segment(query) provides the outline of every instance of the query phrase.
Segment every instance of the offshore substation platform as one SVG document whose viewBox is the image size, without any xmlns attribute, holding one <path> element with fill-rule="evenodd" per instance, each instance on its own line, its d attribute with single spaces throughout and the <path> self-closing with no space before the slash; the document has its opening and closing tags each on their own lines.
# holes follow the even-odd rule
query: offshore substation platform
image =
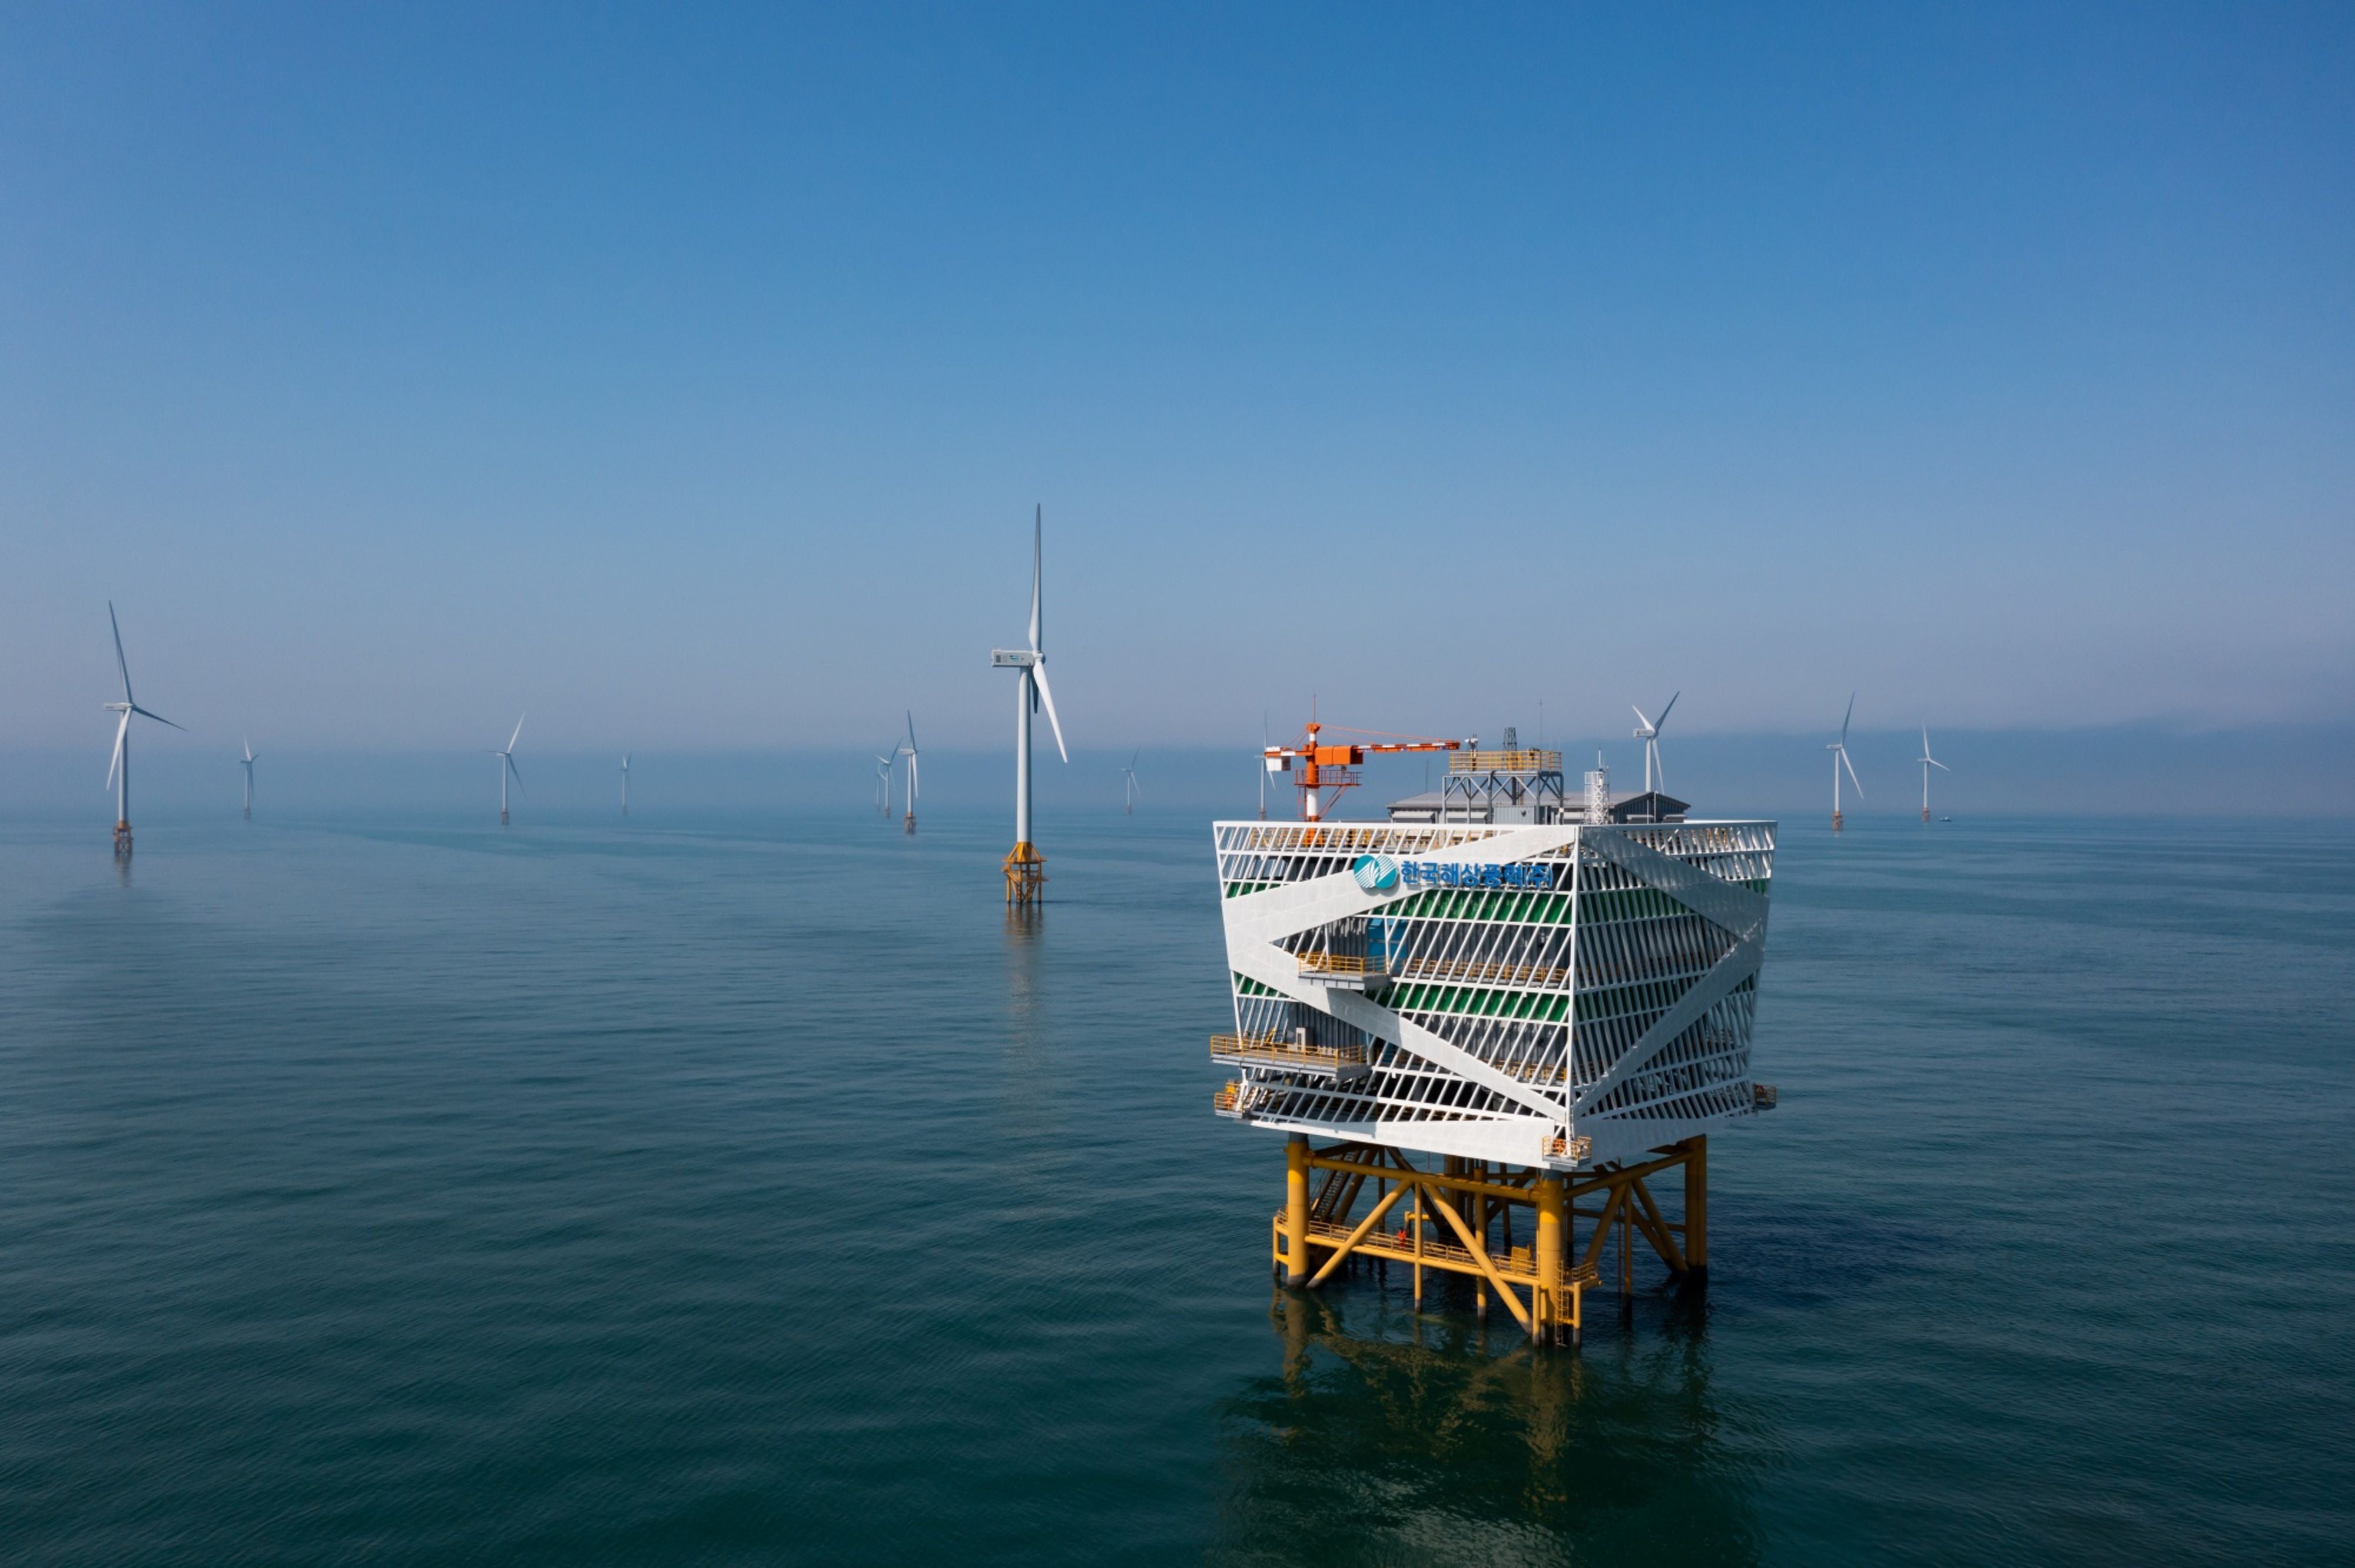
<svg viewBox="0 0 2355 1568">
<path fill-rule="evenodd" d="M 1629 1294 L 1638 1234 L 1678 1278 L 1704 1278 L 1708 1264 L 1707 1142 L 1710 1133 L 1773 1107 L 1776 1091 L 1753 1079 L 1750 1044 L 1766 927 L 1774 823 L 1685 821 L 1686 805 L 1655 790 L 1614 796 L 1602 771 L 1587 775 L 1582 797 L 1566 797 L 1560 752 L 1518 748 L 1508 731 L 1503 750 L 1450 742 L 1444 789 L 1394 805 L 1388 822 L 1327 821 L 1316 791 L 1354 785 L 1352 748 L 1310 735 L 1305 747 L 1267 748 L 1270 774 L 1314 751 L 1317 784 L 1302 779 L 1303 821 L 1213 824 L 1236 1029 L 1210 1040 L 1210 1057 L 1235 1073 L 1213 1097 L 1217 1114 L 1287 1135 L 1285 1204 L 1273 1217 L 1273 1261 L 1288 1285 L 1314 1288 L 1359 1259 L 1406 1266 L 1420 1307 L 1427 1270 L 1469 1277 L 1479 1313 L 1497 1300 L 1539 1341 L 1579 1337 L 1585 1293 L 1611 1271 Z"/>
</svg>

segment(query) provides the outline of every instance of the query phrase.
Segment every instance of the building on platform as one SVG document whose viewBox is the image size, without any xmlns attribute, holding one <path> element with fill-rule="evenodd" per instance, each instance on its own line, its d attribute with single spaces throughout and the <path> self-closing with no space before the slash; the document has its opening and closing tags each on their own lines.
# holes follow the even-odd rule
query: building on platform
<svg viewBox="0 0 2355 1568">
<path fill-rule="evenodd" d="M 1387 810 L 1391 822 L 1551 822 L 1582 817 L 1582 805 L 1573 808 L 1566 820 L 1560 806 L 1525 805 L 1508 800 L 1500 803 L 1471 802 L 1452 799 L 1443 791 L 1427 791 L 1391 802 Z M 1690 805 L 1661 791 L 1608 792 L 1604 797 L 1605 821 L 1616 823 L 1682 822 Z"/>
<path fill-rule="evenodd" d="M 1689 805 L 1654 789 L 1630 792 L 1609 792 L 1606 774 L 1588 774 L 1586 792 L 1576 798 L 1567 795 L 1561 751 L 1519 747 L 1515 728 L 1508 726 L 1500 749 L 1453 749 L 1440 787 L 1390 803 L 1389 821 L 1398 823 L 1550 824 L 1587 820 L 1622 823 L 1682 821 Z"/>
<path fill-rule="evenodd" d="M 1631 1289 L 1636 1237 L 1685 1280 L 1706 1275 L 1708 1137 L 1771 1107 L 1775 1092 L 1753 1077 L 1751 1048 L 1774 845 L 1773 822 L 1684 821 L 1687 806 L 1656 791 L 1612 797 L 1593 775 L 1582 800 L 1565 800 L 1559 753 L 1522 750 L 1452 754 L 1447 784 L 1421 818 L 1409 800 L 1381 823 L 1225 821 L 1213 825 L 1235 1023 L 1209 1050 L 1231 1075 L 1213 1098 L 1219 1115 L 1287 1137 L 1287 1200 L 1273 1222 L 1273 1261 L 1290 1285 L 1310 1287 L 1370 1262 L 1411 1268 L 1419 1304 L 1427 1271 L 1467 1277 L 1478 1310 L 1498 1301 L 1536 1338 L 1576 1337 L 1585 1289 L 1600 1285 L 1616 1236 L 1618 1287 Z M 1653 1188 L 1676 1172 L 1682 1190 Z"/>
</svg>

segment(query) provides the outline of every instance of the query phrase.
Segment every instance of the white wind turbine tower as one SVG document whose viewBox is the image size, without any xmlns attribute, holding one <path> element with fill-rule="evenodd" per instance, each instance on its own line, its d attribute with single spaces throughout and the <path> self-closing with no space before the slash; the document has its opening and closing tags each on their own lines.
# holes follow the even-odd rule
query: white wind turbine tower
<svg viewBox="0 0 2355 1568">
<path fill-rule="evenodd" d="M 500 822 L 503 827 L 509 824 L 508 781 L 512 775 L 517 792 L 521 790 L 520 776 L 514 760 L 513 752 L 526 715 L 520 715 L 506 748 L 488 748 L 487 753 L 500 758 L 502 763 L 500 773 Z"/>
<path fill-rule="evenodd" d="M 621 795 L 620 810 L 622 815 L 627 817 L 629 810 L 629 772 L 631 753 L 625 752 L 621 761 L 620 770 L 621 778 Z"/>
<path fill-rule="evenodd" d="M 1141 755 L 1141 747 L 1132 755 L 1132 762 L 1124 768 L 1124 813 L 1133 815 L 1134 801 L 1141 792 L 1135 778 L 1135 764 Z"/>
<path fill-rule="evenodd" d="M 1680 693 L 1674 693 L 1657 722 L 1646 718 L 1640 709 L 1631 706 L 1639 721 L 1639 727 L 1633 732 L 1633 737 L 1645 742 L 1645 789 L 1647 793 L 1665 787 L 1664 770 L 1660 768 L 1657 747 L 1657 736 Z"/>
<path fill-rule="evenodd" d="M 253 769 L 256 758 L 250 749 L 250 736 L 243 739 L 243 756 L 241 765 L 245 772 L 243 814 L 244 820 L 250 821 L 253 794 Z"/>
<path fill-rule="evenodd" d="M 1949 768 L 1932 755 L 1925 726 L 1922 729 L 1923 753 L 1917 760 L 1923 767 L 1923 789 L 1922 820 L 1925 824 L 1931 821 L 1930 795 L 1930 768 L 1935 768 L 1941 770 L 1952 771 Z"/>
<path fill-rule="evenodd" d="M 1860 781 L 1857 779 L 1845 745 L 1853 711 L 1855 696 L 1854 692 L 1843 720 L 1839 739 L 1826 747 L 1833 753 L 1834 807 L 1832 824 L 1835 832 L 1842 832 L 1844 824 L 1840 800 L 1840 775 L 1843 765 L 1847 768 L 1849 777 L 1860 799 L 1862 795 Z"/>
<path fill-rule="evenodd" d="M 919 755 L 912 726 L 912 715 L 911 710 L 907 715 L 907 739 L 895 752 L 894 756 L 905 756 L 908 767 L 907 781 L 904 791 L 905 807 L 904 830 L 912 835 L 916 826 L 916 809 L 919 792 Z"/>
<path fill-rule="evenodd" d="M 1045 671 L 1041 640 L 1041 600 L 1043 506 L 1034 514 L 1034 570 L 1027 649 L 992 650 L 992 666 L 1018 671 L 1016 842 L 1004 863 L 1007 902 L 1026 906 L 1039 899 L 1044 880 L 1043 863 L 1032 839 L 1031 720 L 1042 703 L 1061 757 L 1068 765 L 1068 757 Z"/>
<path fill-rule="evenodd" d="M 1266 795 L 1266 783 L 1268 773 L 1274 764 L 1264 756 L 1271 748 L 1269 736 L 1267 713 L 1263 708 L 1263 766 L 1260 773 L 1258 818 L 1264 821 L 1267 816 Z"/>
<path fill-rule="evenodd" d="M 878 791 L 878 814 L 888 817 L 894 755 L 876 754 L 874 758 L 876 765 L 876 781 Z"/>
<path fill-rule="evenodd" d="M 136 705 L 133 694 L 115 609 L 109 600 L 109 611 L 123 691 L 123 702 L 102 705 L 111 711 L 117 711 L 121 716 L 108 777 L 108 784 L 118 790 L 118 819 L 113 830 L 113 850 L 118 858 L 129 857 L 133 849 L 133 834 L 128 820 L 128 735 L 132 717 L 135 715 L 148 717 L 179 730 L 185 728 Z"/>
</svg>

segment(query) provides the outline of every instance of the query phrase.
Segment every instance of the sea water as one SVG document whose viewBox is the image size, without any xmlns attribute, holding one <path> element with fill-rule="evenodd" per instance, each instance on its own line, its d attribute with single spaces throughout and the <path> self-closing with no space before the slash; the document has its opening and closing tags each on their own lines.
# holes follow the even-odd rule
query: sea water
<svg viewBox="0 0 2355 1568">
<path fill-rule="evenodd" d="M 244 822 L 145 825 L 127 874 L 110 861 L 103 824 L 0 823 L 0 1559 L 47 1563 L 824 1562 L 1722 1563 L 2347 1561 L 2355 1534 L 2354 831 L 2343 824 L 2072 821 L 1790 823 L 1783 830 L 1754 1058 L 1781 1107 L 1711 1140 L 1712 1277 L 1705 1293 L 1672 1290 L 1645 1259 L 1633 1302 L 1591 1295 L 1582 1349 L 1533 1352 L 1501 1312 L 1483 1325 L 1443 1291 L 1417 1316 L 1398 1269 L 1295 1299 L 1269 1279 L 1282 1140 L 1212 1117 L 1207 1036 L 1231 1025 L 1207 821 L 1154 814 L 1042 821 L 1050 902 L 1034 923 L 1006 916 L 997 816 L 753 823 Z"/>
</svg>

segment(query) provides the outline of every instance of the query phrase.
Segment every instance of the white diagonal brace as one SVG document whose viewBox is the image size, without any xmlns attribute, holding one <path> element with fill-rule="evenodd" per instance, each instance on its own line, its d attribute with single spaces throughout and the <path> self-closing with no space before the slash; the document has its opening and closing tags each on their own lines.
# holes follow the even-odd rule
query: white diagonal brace
<svg viewBox="0 0 2355 1568">
<path fill-rule="evenodd" d="M 1734 991 L 1743 980 L 1759 972 L 1764 949 L 1763 936 L 1739 940 L 1723 957 L 1688 989 L 1604 1074 L 1578 1094 L 1570 1107 L 1573 1117 L 1595 1104 L 1707 1012 L 1711 1006 Z"/>
<path fill-rule="evenodd" d="M 1234 969 L 1281 995 L 1318 1009 L 1376 1037 L 1396 1044 L 1543 1117 L 1558 1121 L 1564 1118 L 1561 1106 L 1530 1086 L 1519 1082 L 1430 1031 L 1348 989 L 1305 981 L 1297 975 L 1298 958 L 1267 943 L 1241 943 L 1230 940 L 1229 960 Z"/>
<path fill-rule="evenodd" d="M 1583 844 L 1655 889 L 1668 895 L 1738 938 L 1764 940 L 1767 911 L 1767 899 L 1751 889 L 1730 882 L 1652 848 L 1623 831 L 1598 828 L 1582 835 Z"/>
<path fill-rule="evenodd" d="M 1376 912 L 1417 890 L 1401 887 L 1387 893 L 1370 894 L 1359 887 L 1352 874 L 1343 872 L 1252 893 L 1228 910 L 1227 928 L 1231 944 L 1238 938 L 1270 943 L 1338 919 Z M 1472 842 L 1402 857 L 1423 863 L 1507 863 L 1557 850 L 1576 840 L 1576 828 L 1546 826 L 1508 830 Z"/>
</svg>

